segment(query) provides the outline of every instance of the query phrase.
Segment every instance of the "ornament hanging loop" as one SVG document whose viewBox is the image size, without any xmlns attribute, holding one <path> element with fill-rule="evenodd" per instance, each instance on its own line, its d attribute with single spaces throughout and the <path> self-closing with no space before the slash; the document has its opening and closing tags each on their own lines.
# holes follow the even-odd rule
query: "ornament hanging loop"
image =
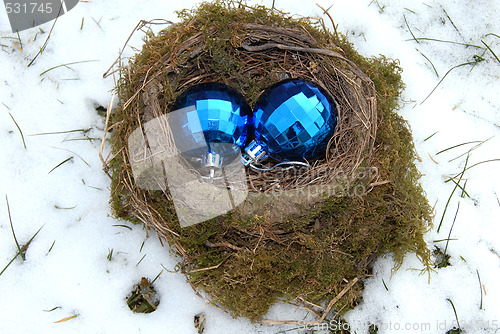
<svg viewBox="0 0 500 334">
<path fill-rule="evenodd" d="M 256 162 L 251 162 L 248 166 L 253 169 L 262 172 L 267 172 L 277 170 L 285 171 L 296 167 L 308 169 L 312 168 L 313 167 L 309 164 L 304 162 L 294 161 L 285 161 L 287 162 L 282 162 L 277 164 L 274 166 L 269 168 L 265 168 L 259 167 L 254 163 Z M 289 166 L 287 167 L 284 166 Z"/>
<path fill-rule="evenodd" d="M 242 161 L 244 165 L 244 166 L 248 166 L 254 163 L 258 163 L 263 160 L 267 158 L 268 155 L 261 144 L 258 144 L 254 139 L 247 147 L 245 150 L 245 154 L 242 157 Z"/>
</svg>

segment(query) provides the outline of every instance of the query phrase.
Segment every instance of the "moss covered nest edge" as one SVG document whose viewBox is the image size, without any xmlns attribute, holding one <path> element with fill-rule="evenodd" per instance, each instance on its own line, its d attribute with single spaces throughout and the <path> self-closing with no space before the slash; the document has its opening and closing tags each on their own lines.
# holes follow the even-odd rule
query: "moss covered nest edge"
<svg viewBox="0 0 500 334">
<path fill-rule="evenodd" d="M 370 266 L 377 257 L 383 254 L 393 254 L 397 270 L 407 253 L 416 253 L 426 271 L 430 268 L 430 253 L 423 238 L 431 223 L 431 209 L 418 182 L 420 175 L 414 163 L 416 155 L 408 123 L 396 112 L 403 87 L 399 62 L 382 56 L 369 58 L 361 56 L 343 34 L 330 32 L 321 20 L 305 18 L 296 19 L 284 13 L 260 6 L 252 7 L 231 2 L 202 3 L 196 9 L 179 12 L 179 22 L 171 25 L 157 34 L 147 33 L 142 51 L 120 68 L 120 76 L 117 87 L 120 102 L 110 119 L 112 155 L 106 166 L 111 179 L 111 206 L 116 217 L 152 228 L 160 238 L 167 241 L 172 251 L 179 256 L 178 270 L 186 274 L 189 283 L 215 305 L 235 316 L 247 317 L 254 321 L 261 321 L 272 305 L 279 301 L 302 304 L 305 308 L 327 303 L 344 291 L 331 308 L 344 312 L 356 306 L 362 297 L 363 278 L 371 273 Z M 304 209 L 290 208 L 290 214 L 272 218 L 264 211 L 248 213 L 232 212 L 191 227 L 181 228 L 172 202 L 164 192 L 145 190 L 135 186 L 127 154 L 127 137 L 141 123 L 154 117 L 144 89 L 145 83 L 154 76 L 158 80 L 156 108 L 166 113 L 177 96 L 187 87 L 200 82 L 217 81 L 229 84 L 243 94 L 253 104 L 263 89 L 289 75 L 296 73 L 313 73 L 330 65 L 320 55 L 306 65 L 289 61 L 303 56 L 303 51 L 281 50 L 285 61 L 264 61 L 268 54 L 262 53 L 254 60 L 237 58 L 245 31 L 241 27 L 242 23 L 304 31 L 321 47 L 341 54 L 370 78 L 376 91 L 376 114 L 377 130 L 371 148 L 357 168 L 377 168 L 377 180 L 362 185 L 369 188 L 359 196 L 352 196 L 347 192 L 325 197 Z M 182 44 L 194 36 L 204 43 L 189 46 L 190 50 L 179 57 L 172 57 Z M 164 66 L 167 59 L 174 70 L 163 73 L 157 66 Z"/>
</svg>

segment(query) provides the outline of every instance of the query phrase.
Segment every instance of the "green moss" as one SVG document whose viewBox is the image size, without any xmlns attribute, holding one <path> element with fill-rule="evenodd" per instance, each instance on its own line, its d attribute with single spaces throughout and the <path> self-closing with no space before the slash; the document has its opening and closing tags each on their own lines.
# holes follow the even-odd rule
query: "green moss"
<svg viewBox="0 0 500 334">
<path fill-rule="evenodd" d="M 205 291 L 215 303 L 237 315 L 260 320 L 277 300 L 291 301 L 301 296 L 314 303 L 321 303 L 330 300 L 345 286 L 345 280 L 369 274 L 371 261 L 379 254 L 394 253 L 397 269 L 408 252 L 417 254 L 426 269 L 430 269 L 430 255 L 423 238 L 431 220 L 431 211 L 418 180 L 420 175 L 414 164 L 416 156 L 408 124 L 397 114 L 400 93 L 404 87 L 398 62 L 384 57 L 366 58 L 358 54 L 345 36 L 332 34 L 322 28 L 321 23 L 292 19 L 287 15 L 261 7 L 242 7 L 226 2 L 201 3 L 195 10 L 185 10 L 179 13 L 181 21 L 156 35 L 148 36 L 142 50 L 130 64 L 130 77 L 124 73 L 117 86 L 121 104 L 110 121 L 114 126 L 111 142 L 116 157 L 109 165 L 112 176 L 111 203 L 116 216 L 138 223 L 137 210 L 132 200 L 134 196 L 146 197 L 150 207 L 173 233 L 168 242 L 182 246 L 188 258 L 180 262 L 179 269 L 186 274 L 194 287 Z M 162 76 L 161 104 L 167 111 L 179 93 L 180 78 L 188 77 L 202 68 L 212 80 L 228 83 L 244 94 L 252 105 L 263 89 L 280 80 L 274 64 L 263 62 L 254 71 L 243 67 L 235 52 L 235 22 L 259 23 L 266 25 L 306 29 L 321 45 L 332 43 L 343 49 L 346 57 L 356 63 L 373 81 L 377 91 L 378 113 L 378 127 L 373 164 L 378 169 L 380 180 L 389 182 L 375 187 L 362 198 L 331 196 L 309 210 L 288 216 L 279 222 L 273 222 L 266 218 L 266 213 L 247 215 L 236 212 L 193 226 L 181 229 L 172 203 L 159 191 L 132 190 L 124 185 L 125 176 L 130 167 L 120 150 L 126 146 L 127 133 L 139 126 L 137 111 L 145 107 L 140 99 L 133 100 L 136 108 L 123 109 L 123 104 L 133 96 L 151 68 L 163 57 L 173 54 L 179 43 L 201 31 L 207 47 L 194 58 L 175 68 L 173 73 Z M 344 311 L 356 305 L 364 286 L 360 280 L 334 307 Z M 212 26 L 218 29 L 218 35 L 211 34 Z"/>
</svg>

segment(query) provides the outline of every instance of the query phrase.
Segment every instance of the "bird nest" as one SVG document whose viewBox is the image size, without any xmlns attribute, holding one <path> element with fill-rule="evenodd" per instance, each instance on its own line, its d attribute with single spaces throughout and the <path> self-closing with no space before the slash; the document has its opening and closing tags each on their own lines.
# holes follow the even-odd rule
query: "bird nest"
<svg viewBox="0 0 500 334">
<path fill-rule="evenodd" d="M 430 220 L 430 209 L 417 182 L 419 174 L 413 163 L 415 156 L 410 133 L 404 121 L 394 113 L 402 86 L 398 63 L 384 58 L 366 59 L 357 54 L 345 37 L 328 31 L 321 19 L 294 19 L 280 12 L 262 7 L 250 7 L 230 2 L 203 3 L 196 10 L 179 12 L 180 21 L 155 34 L 148 33 L 143 50 L 126 64 L 118 63 L 119 78 L 117 90 L 120 101 L 116 110 L 108 115 L 107 128 L 111 133 L 112 152 L 105 161 L 105 169 L 112 179 L 111 201 L 115 216 L 143 224 L 169 243 L 173 251 L 180 256 L 179 270 L 186 274 L 194 289 L 212 303 L 235 315 L 261 321 L 271 305 L 279 300 L 301 304 L 322 322 L 331 310 L 345 310 L 356 306 L 362 290 L 361 278 L 367 275 L 371 264 L 378 254 L 389 251 L 395 253 L 396 263 L 400 264 L 405 253 L 415 251 L 427 267 L 429 263 L 429 253 L 422 238 Z M 171 111 L 176 98 L 189 87 L 203 82 L 221 82 L 233 87 L 253 106 L 265 88 L 287 78 L 298 78 L 312 81 L 329 93 L 337 102 L 338 124 L 322 159 L 310 162 L 311 168 L 273 169 L 273 161 L 268 163 L 266 172 L 247 167 L 246 178 L 250 194 L 242 204 L 231 212 L 194 226 L 180 228 L 169 189 L 151 190 L 140 188 L 132 169 L 130 148 L 126 145 L 133 131 Z"/>
</svg>

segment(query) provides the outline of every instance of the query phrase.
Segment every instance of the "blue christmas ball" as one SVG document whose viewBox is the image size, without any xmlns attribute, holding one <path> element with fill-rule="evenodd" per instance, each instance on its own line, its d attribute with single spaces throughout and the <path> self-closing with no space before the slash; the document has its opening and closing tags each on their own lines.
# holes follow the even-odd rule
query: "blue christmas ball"
<svg viewBox="0 0 500 334">
<path fill-rule="evenodd" d="M 202 165 L 222 165 L 223 161 L 230 162 L 241 150 L 245 146 L 248 136 L 252 129 L 252 112 L 244 97 L 234 89 L 222 83 L 203 83 L 191 87 L 181 94 L 174 103 L 173 112 L 190 107 L 176 116 L 176 129 L 174 138 L 176 146 L 182 153 L 192 161 L 201 162 Z M 204 159 L 214 159 L 214 161 L 204 161 Z"/>
<path fill-rule="evenodd" d="M 255 140 L 247 147 L 247 154 L 254 148 L 253 157 L 262 158 L 267 155 L 279 161 L 299 161 L 319 158 L 325 153 L 327 145 L 334 132 L 337 121 L 337 110 L 334 101 L 326 91 L 311 82 L 298 79 L 289 79 L 280 82 L 270 87 L 260 96 L 254 109 Z"/>
</svg>

